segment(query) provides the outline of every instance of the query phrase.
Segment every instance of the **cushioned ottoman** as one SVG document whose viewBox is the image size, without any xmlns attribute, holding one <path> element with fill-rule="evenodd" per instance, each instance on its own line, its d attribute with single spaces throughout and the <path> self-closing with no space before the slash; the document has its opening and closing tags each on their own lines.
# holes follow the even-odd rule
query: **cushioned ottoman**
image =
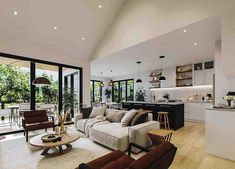
<svg viewBox="0 0 235 169">
<path fill-rule="evenodd" d="M 108 123 L 110 124 L 106 124 L 94 126 L 90 129 L 89 134 L 90 139 L 101 144 L 106 146 L 114 150 L 119 150 L 123 151 L 127 150 L 129 142 L 128 139 L 128 127 L 123 127 L 122 128 L 121 123 Z"/>
</svg>

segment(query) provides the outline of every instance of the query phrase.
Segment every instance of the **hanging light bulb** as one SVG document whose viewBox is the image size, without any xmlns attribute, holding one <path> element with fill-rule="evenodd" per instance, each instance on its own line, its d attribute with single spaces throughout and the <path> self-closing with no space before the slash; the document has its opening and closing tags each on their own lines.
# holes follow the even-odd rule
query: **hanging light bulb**
<svg viewBox="0 0 235 169">
<path fill-rule="evenodd" d="M 162 56 L 158 57 L 161 59 L 161 68 L 163 72 L 163 60 L 165 57 L 166 56 Z M 160 81 L 162 81 L 166 80 L 165 76 L 161 75 L 159 78 Z"/>
<path fill-rule="evenodd" d="M 136 63 L 138 64 L 138 80 L 137 78 L 136 83 L 142 83 L 142 80 L 140 78 L 140 67 L 141 61 L 137 61 Z"/>
</svg>

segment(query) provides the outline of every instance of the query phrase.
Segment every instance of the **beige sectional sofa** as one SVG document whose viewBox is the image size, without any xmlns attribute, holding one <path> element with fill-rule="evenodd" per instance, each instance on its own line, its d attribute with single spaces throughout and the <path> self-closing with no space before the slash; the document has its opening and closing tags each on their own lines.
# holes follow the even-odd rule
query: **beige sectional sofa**
<svg viewBox="0 0 235 169">
<path fill-rule="evenodd" d="M 132 142 L 143 146 L 146 147 L 151 144 L 151 142 L 146 132 L 152 129 L 159 129 L 159 122 L 155 121 L 151 121 L 145 120 L 147 121 L 136 125 L 123 127 L 121 123 L 122 122 L 111 122 L 107 120 L 104 120 L 104 121 L 97 123 L 90 128 L 89 129 L 89 138 L 94 141 L 107 147 L 114 150 L 119 150 L 123 151 L 127 150 L 129 143 Z M 74 124 L 76 129 L 82 132 L 86 132 L 85 131 L 86 124 L 89 119 L 83 119 L 81 114 L 79 114 L 75 116 L 75 120 Z M 104 116 L 106 116 L 107 112 L 114 111 L 115 111 L 115 113 L 127 113 L 127 111 L 119 110 L 113 110 L 107 109 L 105 112 Z M 132 151 L 137 152 L 137 149 Z"/>
</svg>

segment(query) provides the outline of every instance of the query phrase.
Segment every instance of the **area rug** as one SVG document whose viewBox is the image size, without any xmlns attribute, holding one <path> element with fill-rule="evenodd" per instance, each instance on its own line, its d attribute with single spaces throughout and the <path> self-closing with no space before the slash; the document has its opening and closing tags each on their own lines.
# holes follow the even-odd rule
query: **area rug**
<svg viewBox="0 0 235 169">
<path fill-rule="evenodd" d="M 85 149 L 77 148 L 75 148 L 65 154 L 54 157 L 45 157 L 40 160 L 37 166 L 37 169 L 73 169 L 77 167 L 78 167 L 79 164 L 88 162 L 98 157 L 92 152 Z"/>
</svg>

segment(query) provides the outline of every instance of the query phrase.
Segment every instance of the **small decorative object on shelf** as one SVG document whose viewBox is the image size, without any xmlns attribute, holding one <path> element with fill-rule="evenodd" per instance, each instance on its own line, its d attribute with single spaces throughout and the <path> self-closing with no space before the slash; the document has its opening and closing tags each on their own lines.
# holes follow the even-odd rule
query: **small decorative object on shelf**
<svg viewBox="0 0 235 169">
<path fill-rule="evenodd" d="M 161 86 L 161 81 L 158 79 L 160 78 L 162 74 L 162 70 L 160 69 L 158 70 L 152 70 L 149 75 L 149 77 L 152 79 L 148 82 L 151 84 L 150 88 L 160 88 Z"/>
<path fill-rule="evenodd" d="M 186 65 L 178 66 L 176 68 L 176 86 L 179 87 L 188 86 L 192 86 L 192 64 L 188 65 Z"/>
</svg>

